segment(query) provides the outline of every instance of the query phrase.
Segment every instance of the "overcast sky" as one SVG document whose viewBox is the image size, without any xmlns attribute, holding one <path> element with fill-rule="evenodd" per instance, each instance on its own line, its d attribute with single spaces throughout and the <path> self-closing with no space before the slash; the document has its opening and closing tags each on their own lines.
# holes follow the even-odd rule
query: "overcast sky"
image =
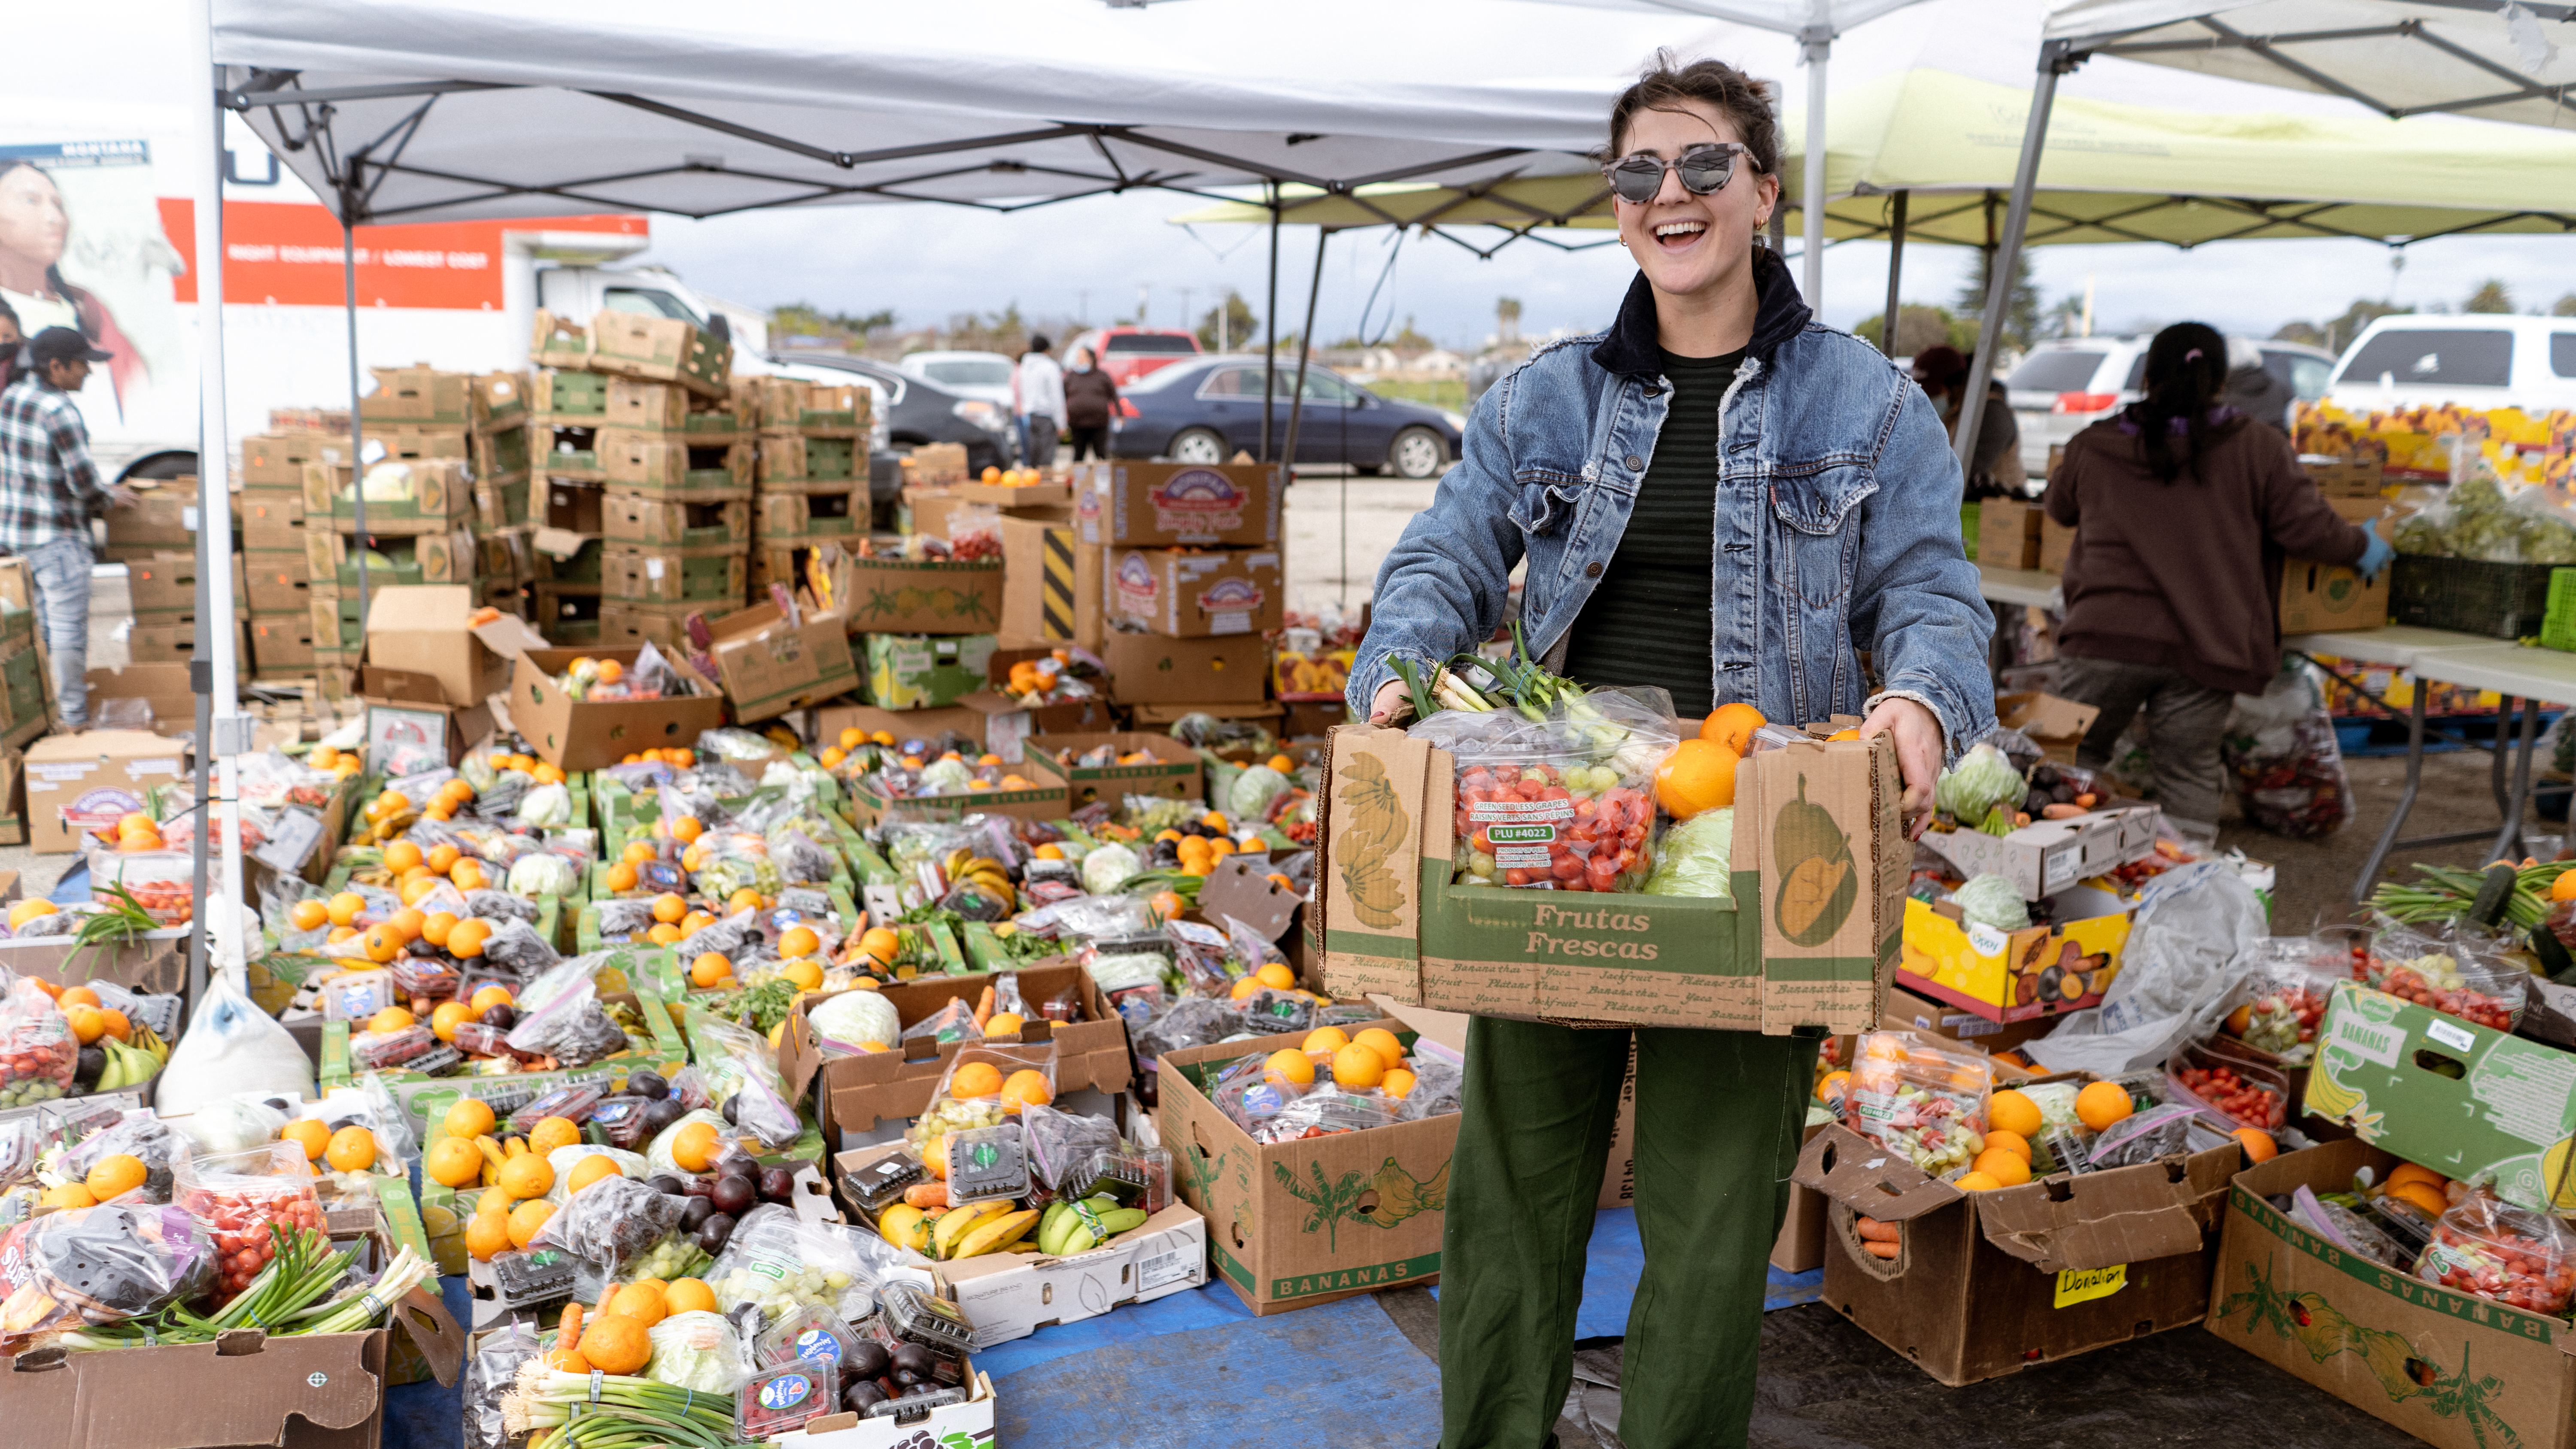
<svg viewBox="0 0 2576 1449">
<path fill-rule="evenodd" d="M 1185 287 L 1192 316 L 1203 315 L 1223 287 L 1237 287 L 1263 311 L 1267 232 L 1255 226 L 1173 226 L 1168 219 L 1206 204 L 1187 195 L 1149 194 L 1079 200 L 1005 216 L 924 204 L 755 213 L 703 222 L 656 215 L 648 256 L 719 296 L 763 308 L 800 300 L 852 314 L 892 308 L 905 328 L 939 323 L 962 311 L 997 311 L 1013 302 L 1034 319 L 1104 322 L 1136 316 L 1141 294 L 1151 325 L 1181 326 Z M 2122 330 L 2196 318 L 2233 332 L 2268 335 L 2284 321 L 2332 317 L 2358 296 L 2456 307 L 2483 278 L 2504 278 L 2521 310 L 2544 307 L 2576 288 L 2576 237 L 2446 238 L 2413 248 L 2392 280 L 2389 250 L 2369 243 L 2325 240 L 2224 242 L 2190 252 L 2150 245 L 2047 247 L 2033 252 L 2043 299 L 2081 293 L 2092 277 L 2098 330 Z M 1447 240 L 1406 237 L 1366 322 L 1370 337 L 1411 315 L 1420 330 L 1445 346 L 1475 345 L 1493 331 L 1497 297 L 1521 299 L 1523 333 L 1595 329 L 1607 323 L 1634 270 L 1616 244 L 1572 254 L 1524 239 L 1485 261 Z M 1315 330 L 1330 342 L 1362 330 L 1361 307 L 1388 267 L 1388 231 L 1343 232 L 1330 242 Z M 1883 307 L 1887 248 L 1857 241 L 1828 248 L 1823 319 L 1846 328 Z M 1903 291 L 1908 302 L 1950 303 L 1974 255 L 1963 247 L 1909 247 Z M 1280 266 L 1283 325 L 1299 324 L 1314 253 L 1312 229 L 1286 229 Z M 1491 247 L 1501 233 L 1471 228 L 1463 237 Z"/>
</svg>

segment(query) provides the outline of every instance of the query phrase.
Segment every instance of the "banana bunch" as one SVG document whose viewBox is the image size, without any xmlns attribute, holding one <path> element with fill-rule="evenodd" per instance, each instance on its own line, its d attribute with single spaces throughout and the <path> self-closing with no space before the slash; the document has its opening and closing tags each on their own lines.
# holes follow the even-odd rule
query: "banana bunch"
<svg viewBox="0 0 2576 1449">
<path fill-rule="evenodd" d="M 969 848 L 959 847 L 952 850 L 942 864 L 943 874 L 952 886 L 969 885 L 1001 902 L 1006 913 L 1017 910 L 1017 896 L 1004 865 L 990 858 L 974 855 Z"/>
<path fill-rule="evenodd" d="M 1014 1200 L 1006 1199 L 951 1209 L 939 1217 L 929 1233 L 931 1255 L 944 1260 L 957 1260 L 995 1252 L 1024 1250 L 1018 1242 L 1040 1218 L 1036 1210 L 1018 1209 Z"/>
<path fill-rule="evenodd" d="M 486 1133 L 471 1139 L 485 1160 L 478 1184 L 486 1189 L 499 1185 L 499 1175 L 511 1158 L 529 1155 L 532 1149 L 524 1136 L 513 1134 L 504 1139 Z"/>
<path fill-rule="evenodd" d="M 1080 1201 L 1059 1200 L 1047 1207 L 1038 1231 L 1037 1250 L 1047 1256 L 1071 1256 L 1085 1252 L 1118 1235 L 1142 1225 L 1150 1215 L 1141 1209 L 1120 1207 L 1110 1195 L 1098 1194 Z"/>
<path fill-rule="evenodd" d="M 166 1062 L 170 1049 L 167 1043 L 148 1028 L 138 1026 L 134 1030 L 134 1041 L 129 1043 L 107 1034 L 101 1035 L 94 1044 L 104 1052 L 105 1062 L 98 1081 L 91 1087 L 92 1092 L 103 1093 L 140 1085 L 152 1079 Z"/>
</svg>

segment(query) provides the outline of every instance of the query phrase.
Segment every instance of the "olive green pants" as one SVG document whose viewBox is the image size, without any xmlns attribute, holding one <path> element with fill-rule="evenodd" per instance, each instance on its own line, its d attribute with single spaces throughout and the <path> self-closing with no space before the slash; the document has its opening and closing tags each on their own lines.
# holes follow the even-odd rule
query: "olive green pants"
<svg viewBox="0 0 2576 1449">
<path fill-rule="evenodd" d="M 1786 1210 L 1788 1177 L 1799 1150 L 1817 1036 L 1642 1028 L 1636 1031 L 1635 1210 L 1647 1261 L 1629 1318 L 1623 1356 L 1620 1437 L 1629 1449 L 1735 1449 L 1747 1441 L 1769 1254 Z M 1439 1295 L 1445 1449 L 1539 1449 L 1549 1445 L 1567 1393 L 1585 1263 L 1633 1034 L 1477 1017 L 1469 1029 L 1461 1126 L 1451 1171 Z"/>
</svg>

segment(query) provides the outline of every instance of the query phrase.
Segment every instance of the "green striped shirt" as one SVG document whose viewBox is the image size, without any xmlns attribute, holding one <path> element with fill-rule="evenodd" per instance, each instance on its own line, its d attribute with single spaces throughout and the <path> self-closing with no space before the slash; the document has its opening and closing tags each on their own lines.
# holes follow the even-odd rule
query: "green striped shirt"
<svg viewBox="0 0 2576 1449">
<path fill-rule="evenodd" d="M 1721 403 L 1745 354 L 1741 350 L 1718 357 L 1693 359 L 1664 352 L 1660 363 L 1673 389 L 1666 415 L 1619 546 L 1572 628 L 1565 675 L 1584 686 L 1655 686 L 1668 690 L 1681 717 L 1700 718 L 1713 709 L 1711 596 L 1719 463 Z"/>
</svg>

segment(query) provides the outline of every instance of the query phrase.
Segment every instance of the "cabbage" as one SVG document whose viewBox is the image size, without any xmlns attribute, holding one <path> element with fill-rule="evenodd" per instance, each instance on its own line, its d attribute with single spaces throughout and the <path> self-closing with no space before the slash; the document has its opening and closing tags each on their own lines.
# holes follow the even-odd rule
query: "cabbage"
<svg viewBox="0 0 2576 1449">
<path fill-rule="evenodd" d="M 1087 854 L 1080 865 L 1084 888 L 1092 894 L 1107 894 L 1115 891 L 1118 885 L 1141 869 L 1139 858 L 1131 848 L 1119 844 L 1106 844 Z"/>
<path fill-rule="evenodd" d="M 944 758 L 931 764 L 922 771 L 921 778 L 925 793 L 953 793 L 965 791 L 973 779 L 972 771 L 960 760 Z"/>
<path fill-rule="evenodd" d="M 578 875 L 571 861 L 564 857 L 550 852 L 536 852 L 521 857 L 510 866 L 504 887 L 509 893 L 525 897 L 574 895 L 577 891 Z"/>
<path fill-rule="evenodd" d="M 1965 827 L 1973 828 L 1983 821 L 1996 804 L 2016 805 L 2026 796 L 2026 783 L 2000 750 L 1990 743 L 1980 743 L 1964 755 L 1957 765 L 1941 773 L 1936 786 L 1936 805 Z"/>
<path fill-rule="evenodd" d="M 856 989 L 837 994 L 807 1010 L 808 1023 L 819 1036 L 855 1046 L 871 1042 L 889 1045 L 900 1039 L 901 1025 L 897 1009 L 878 990 Z"/>
<path fill-rule="evenodd" d="M 1291 782 L 1282 774 L 1266 765 L 1254 765 L 1243 770 L 1230 786 L 1225 801 L 1228 815 L 1236 821 L 1260 821 L 1273 801 L 1292 787 Z"/>
<path fill-rule="evenodd" d="M 2026 929 L 2031 923 L 2026 903 L 2018 887 L 2006 877 L 1992 872 L 1973 877 L 1952 892 L 1951 899 L 1960 909 L 1966 920 L 2008 932 Z"/>
<path fill-rule="evenodd" d="M 1666 830 L 1659 844 L 1653 869 L 1643 891 L 1650 894 L 1699 897 L 1731 901 L 1732 807 L 1706 811 Z"/>
<path fill-rule="evenodd" d="M 647 1330 L 652 1353 L 642 1376 L 658 1383 L 726 1396 L 739 1390 L 750 1375 L 741 1367 L 742 1351 L 733 1324 L 720 1314 L 693 1309 L 665 1318 Z"/>
<path fill-rule="evenodd" d="M 521 824 L 537 827 L 557 827 L 571 825 L 571 804 L 568 786 L 557 783 L 537 786 L 527 791 L 518 806 L 517 817 Z"/>
</svg>

